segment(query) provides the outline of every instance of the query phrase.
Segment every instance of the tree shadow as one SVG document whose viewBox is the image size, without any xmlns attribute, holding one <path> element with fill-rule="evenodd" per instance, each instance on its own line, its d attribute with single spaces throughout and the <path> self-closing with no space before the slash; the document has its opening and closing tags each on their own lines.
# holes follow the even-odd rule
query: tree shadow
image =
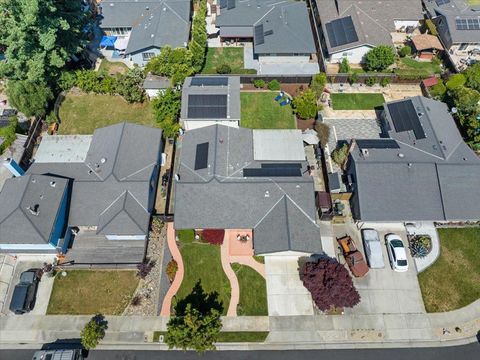
<svg viewBox="0 0 480 360">
<path fill-rule="evenodd" d="M 185 313 L 187 305 L 190 304 L 192 308 L 197 310 L 202 314 L 207 314 L 211 312 L 211 310 L 217 310 L 221 313 L 223 313 L 223 305 L 219 298 L 218 292 L 214 291 L 210 293 L 206 293 L 201 284 L 201 280 L 198 280 L 194 286 L 191 293 L 184 298 L 180 300 L 175 304 L 174 309 L 176 316 L 183 316 Z"/>
</svg>

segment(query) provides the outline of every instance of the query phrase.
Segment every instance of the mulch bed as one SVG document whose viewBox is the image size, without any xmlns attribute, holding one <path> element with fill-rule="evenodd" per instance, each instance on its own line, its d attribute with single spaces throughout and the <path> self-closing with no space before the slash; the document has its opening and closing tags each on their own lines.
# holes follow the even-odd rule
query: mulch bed
<svg viewBox="0 0 480 360">
<path fill-rule="evenodd" d="M 315 119 L 304 120 L 300 119 L 297 118 L 296 121 L 297 125 L 297 129 L 304 130 L 309 129 L 313 129 L 315 124 Z"/>
</svg>

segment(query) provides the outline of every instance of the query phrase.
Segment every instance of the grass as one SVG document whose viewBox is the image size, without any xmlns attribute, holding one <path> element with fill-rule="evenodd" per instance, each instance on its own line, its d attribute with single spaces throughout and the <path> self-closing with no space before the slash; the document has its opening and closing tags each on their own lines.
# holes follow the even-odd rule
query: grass
<svg viewBox="0 0 480 360">
<path fill-rule="evenodd" d="M 136 271 L 130 270 L 69 270 L 65 278 L 60 273 L 56 276 L 48 306 L 47 314 L 51 315 L 58 314 L 81 315 L 87 315 L 100 313 L 106 315 L 121 315 L 123 311 L 129 303 L 137 287 L 139 280 L 136 275 Z"/>
<path fill-rule="evenodd" d="M 181 286 L 176 295 L 177 300 L 181 300 L 191 293 L 194 286 L 199 279 L 204 290 L 207 293 L 216 291 L 223 306 L 223 313 L 226 314 L 230 300 L 230 284 L 223 270 L 221 263 L 220 250 L 220 246 L 194 241 L 194 230 L 186 230 L 178 232 L 180 244 L 180 250 L 185 266 L 185 274 Z"/>
<path fill-rule="evenodd" d="M 65 135 L 76 134 L 92 134 L 95 129 L 124 121 L 128 121 L 143 125 L 155 126 L 154 116 L 149 102 L 134 104 L 127 103 L 122 97 L 117 96 L 94 94 L 81 94 L 68 93 L 59 110 L 59 115 L 61 122 L 59 129 L 59 134 Z"/>
<path fill-rule="evenodd" d="M 236 274 L 239 283 L 240 291 L 240 297 L 237 312 L 239 316 L 268 316 L 267 294 L 266 289 L 266 281 L 260 274 L 250 267 L 234 263 L 232 264 L 232 268 Z"/>
<path fill-rule="evenodd" d="M 228 64 L 231 68 L 233 74 L 256 74 L 256 69 L 244 69 L 243 51 L 244 51 L 242 47 L 221 47 L 219 48 L 208 48 L 204 67 L 202 70 L 202 74 L 216 74 L 216 67 L 223 64 Z"/>
<path fill-rule="evenodd" d="M 454 310 L 465 306 L 480 298 L 480 227 L 470 228 L 441 228 L 437 230 L 440 237 L 441 250 L 440 256 L 434 264 L 418 275 L 420 285 L 425 305 L 427 312 L 442 312 Z"/>
<path fill-rule="evenodd" d="M 409 57 L 404 57 L 399 60 L 398 64 L 399 68 L 395 72 L 399 75 L 416 75 L 424 77 L 430 76 L 434 74 L 441 74 L 442 70 L 438 62 L 429 62 L 417 61 Z"/>
<path fill-rule="evenodd" d="M 335 110 L 373 110 L 377 107 L 382 106 L 385 100 L 382 94 L 378 93 L 332 93 L 331 98 L 334 111 Z"/>
<path fill-rule="evenodd" d="M 241 100 L 241 121 L 240 125 L 243 127 L 255 129 L 293 129 L 296 127 L 292 109 L 289 105 L 285 106 L 281 106 L 274 99 L 278 92 L 243 92 L 240 94 Z"/>
<path fill-rule="evenodd" d="M 467 3 L 471 6 L 476 6 L 480 5 L 480 0 L 467 0 Z"/>
<path fill-rule="evenodd" d="M 124 63 L 120 62 L 111 62 L 106 59 L 103 59 L 100 64 L 99 71 L 107 71 L 108 75 L 123 74 L 128 70 L 128 68 Z"/>
<path fill-rule="evenodd" d="M 218 339 L 218 342 L 226 343 L 231 342 L 264 342 L 270 332 L 258 331 L 246 331 L 244 332 L 220 332 Z M 165 335 L 166 332 L 159 331 L 155 331 L 153 337 L 153 342 L 158 342 L 160 335 Z"/>
<path fill-rule="evenodd" d="M 256 261 L 262 264 L 265 264 L 265 257 L 263 256 L 253 256 Z"/>
</svg>

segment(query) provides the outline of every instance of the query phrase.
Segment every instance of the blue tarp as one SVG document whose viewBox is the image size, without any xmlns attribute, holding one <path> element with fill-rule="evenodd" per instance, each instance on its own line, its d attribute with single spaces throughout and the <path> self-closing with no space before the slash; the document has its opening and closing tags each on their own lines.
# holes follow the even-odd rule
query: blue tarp
<svg viewBox="0 0 480 360">
<path fill-rule="evenodd" d="M 116 36 L 103 36 L 101 40 L 100 45 L 102 47 L 113 47 L 117 38 Z"/>
</svg>

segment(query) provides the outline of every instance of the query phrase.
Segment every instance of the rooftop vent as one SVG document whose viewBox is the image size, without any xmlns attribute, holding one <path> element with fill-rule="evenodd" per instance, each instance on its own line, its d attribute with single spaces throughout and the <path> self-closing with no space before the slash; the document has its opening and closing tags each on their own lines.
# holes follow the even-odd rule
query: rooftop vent
<svg viewBox="0 0 480 360">
<path fill-rule="evenodd" d="M 50 181 L 50 185 L 51 187 L 55 187 L 56 186 L 56 182 L 54 181 Z"/>
<path fill-rule="evenodd" d="M 101 164 L 105 164 L 107 160 L 107 159 L 103 157 L 104 158 L 101 158 L 100 162 Z"/>
<path fill-rule="evenodd" d="M 369 155 L 369 150 L 364 148 L 361 149 L 362 154 L 364 157 L 368 157 Z"/>
<path fill-rule="evenodd" d="M 265 190 L 265 195 L 263 195 L 267 198 L 270 197 L 270 194 L 268 190 L 266 192 Z"/>
<path fill-rule="evenodd" d="M 34 204 L 36 205 L 30 206 L 27 208 L 32 215 L 37 216 L 39 215 L 39 204 Z"/>
<path fill-rule="evenodd" d="M 404 158 L 406 156 L 402 153 L 398 153 L 398 157 L 400 158 Z"/>
</svg>

